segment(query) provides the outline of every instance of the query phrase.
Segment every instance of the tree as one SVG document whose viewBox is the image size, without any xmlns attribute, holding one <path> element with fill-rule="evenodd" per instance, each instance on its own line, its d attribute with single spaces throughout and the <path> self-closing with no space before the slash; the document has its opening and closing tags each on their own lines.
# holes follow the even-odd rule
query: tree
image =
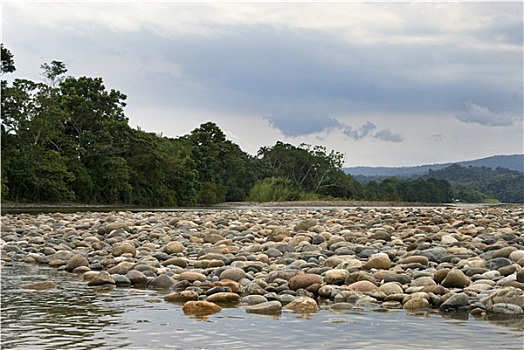
<svg viewBox="0 0 524 350">
<path fill-rule="evenodd" d="M 455 198 L 461 201 L 470 202 L 487 201 L 491 198 L 492 202 L 495 199 L 502 202 L 515 203 L 524 203 L 524 173 L 500 167 L 495 169 L 484 167 L 478 167 L 470 166 L 466 167 L 455 164 L 445 168 L 429 172 L 424 178 L 449 181 L 453 187 Z"/>
<path fill-rule="evenodd" d="M 209 122 L 203 124 L 198 128 L 192 131 L 185 139 L 191 151 L 191 157 L 195 164 L 195 168 L 198 174 L 198 182 L 200 186 L 199 193 L 199 203 L 204 204 L 211 204 L 228 200 L 243 200 L 248 195 L 249 191 L 256 181 L 255 166 L 253 158 L 241 150 L 239 146 L 226 139 L 225 135 L 215 123 Z"/>
<path fill-rule="evenodd" d="M 51 64 L 44 63 L 40 66 L 43 71 L 42 75 L 48 82 L 49 86 L 54 88 L 59 84 L 65 79 L 63 76 L 67 71 L 65 64 L 59 61 L 52 61 Z"/>
<path fill-rule="evenodd" d="M 343 193 L 348 194 L 352 191 L 348 190 L 344 190 L 345 186 L 352 186 L 351 181 L 347 181 L 346 176 L 341 169 L 342 163 L 344 157 L 341 153 L 334 151 L 327 153 L 326 148 L 322 146 L 317 146 L 313 147 L 307 144 L 302 144 L 298 147 L 278 141 L 273 147 L 263 147 L 258 151 L 258 156 L 265 165 L 269 171 L 270 177 L 285 177 L 295 182 L 306 191 L 321 194 Z"/>
<path fill-rule="evenodd" d="M 3 195 L 15 198 L 24 198 L 34 200 L 45 198 L 56 200 L 72 199 L 72 193 L 68 188 L 68 183 L 73 177 L 64 164 L 68 161 L 60 154 L 57 146 L 62 138 L 63 122 L 65 118 L 65 114 L 54 95 L 42 84 L 23 79 L 16 79 L 10 87 L 2 83 L 2 104 L 1 108 L 2 130 L 2 183 Z"/>
<path fill-rule="evenodd" d="M 60 84 L 61 100 L 62 105 L 69 112 L 69 117 L 65 124 L 65 132 L 69 139 L 73 141 L 73 148 L 74 156 L 84 163 L 97 156 L 105 156 L 123 153 L 128 140 L 128 120 L 123 111 L 125 104 L 126 95 L 114 90 L 107 91 L 101 78 L 92 78 L 84 77 L 78 78 L 68 77 Z"/>
<path fill-rule="evenodd" d="M 66 68 L 62 62 L 53 61 L 49 64 L 41 64 L 42 74 L 48 84 L 38 83 L 23 79 L 16 79 L 11 86 L 2 81 L 2 193 L 14 199 L 53 201 L 75 198 L 84 202 L 95 202 L 114 203 L 127 200 L 131 191 L 129 167 L 124 156 L 129 143 L 129 127 L 123 111 L 125 95 L 115 90 L 106 91 L 101 78 L 65 78 Z"/>
<path fill-rule="evenodd" d="M 1 54 L 1 60 L 2 66 L 1 71 L 1 75 L 14 72 L 16 69 L 14 61 L 14 57 L 12 53 L 6 48 L 5 48 L 3 44 L 0 44 Z"/>
<path fill-rule="evenodd" d="M 130 194 L 132 188 L 129 183 L 130 177 L 130 173 L 129 168 L 125 159 L 118 156 L 111 156 L 107 157 L 102 157 L 95 168 L 90 170 L 97 190 L 97 201 L 108 203 L 121 203 L 126 201 Z"/>
<path fill-rule="evenodd" d="M 191 156 L 191 152 L 187 144 L 180 140 L 175 140 L 161 137 L 152 133 L 147 133 L 140 130 L 132 130 L 128 153 L 126 157 L 130 173 L 131 194 L 130 203 L 157 206 L 191 206 L 196 204 L 198 195 L 197 172 Z"/>
<path fill-rule="evenodd" d="M 106 89 L 101 78 L 82 78 L 66 77 L 59 86 L 61 107 L 67 112 L 68 116 L 64 123 L 64 129 L 61 147 L 63 151 L 72 162 L 71 167 L 79 170 L 83 176 L 84 182 L 94 184 L 92 197 L 84 200 L 95 201 L 106 201 L 113 202 L 122 200 L 122 195 L 115 196 L 113 191 L 129 193 L 127 163 L 122 161 L 122 156 L 127 152 L 129 145 L 129 134 L 131 129 L 128 125 L 128 120 L 123 111 L 126 96 L 118 91 Z M 106 184 L 106 174 L 100 171 L 101 166 L 116 174 L 120 174 L 118 178 L 123 182 L 117 190 L 115 181 L 108 197 Z M 83 190 L 75 187 L 75 192 Z M 85 168 L 86 172 L 81 171 L 80 168 Z"/>
</svg>

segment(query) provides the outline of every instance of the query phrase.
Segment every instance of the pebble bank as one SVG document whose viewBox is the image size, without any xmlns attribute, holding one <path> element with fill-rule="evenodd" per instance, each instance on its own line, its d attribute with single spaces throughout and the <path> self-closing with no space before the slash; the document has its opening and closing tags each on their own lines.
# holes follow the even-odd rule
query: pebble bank
<svg viewBox="0 0 524 350">
<path fill-rule="evenodd" d="M 220 312 L 225 307 L 242 307 L 248 313 L 278 314 L 282 312 L 315 313 L 321 308 L 332 310 L 438 309 L 442 312 L 466 312 L 478 318 L 494 315 L 524 318 L 524 206 L 510 206 L 449 207 L 329 208 L 290 208 L 270 209 L 258 208 L 155 212 L 134 212 L 130 211 L 3 215 L 0 242 L 2 264 L 17 262 L 46 265 L 84 276 L 85 288 L 150 288 L 164 291 L 166 303 L 179 303 L 186 314 L 201 316 Z M 26 289 L 60 288 L 53 280 L 21 286 Z"/>
</svg>

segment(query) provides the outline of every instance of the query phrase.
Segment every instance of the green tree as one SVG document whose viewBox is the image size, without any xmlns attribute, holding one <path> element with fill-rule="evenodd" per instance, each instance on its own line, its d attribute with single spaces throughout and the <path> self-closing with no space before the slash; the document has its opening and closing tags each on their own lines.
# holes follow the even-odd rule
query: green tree
<svg viewBox="0 0 524 350">
<path fill-rule="evenodd" d="M 49 64 L 45 63 L 40 66 L 43 71 L 42 76 L 46 79 L 50 87 L 55 87 L 62 82 L 65 78 L 63 75 L 68 71 L 64 63 L 59 61 L 53 61 Z"/>
<path fill-rule="evenodd" d="M 130 190 L 128 165 L 122 156 L 127 152 L 129 144 L 129 134 L 131 129 L 128 125 L 128 119 L 123 112 L 126 96 L 118 91 L 106 89 L 101 78 L 93 78 L 83 77 L 79 78 L 67 77 L 59 84 L 61 104 L 69 116 L 64 124 L 64 129 L 61 147 L 67 156 L 74 164 L 70 164 L 71 168 L 77 169 L 82 176 L 82 181 L 74 183 L 74 192 L 84 192 L 83 200 L 91 202 L 120 202 L 129 197 Z M 88 184 L 94 190 L 90 193 L 79 187 Z M 112 181 L 107 182 L 109 175 L 103 171 L 108 171 L 112 173 Z M 82 171 L 83 167 L 87 171 Z"/>
<path fill-rule="evenodd" d="M 57 147 L 62 137 L 61 132 L 66 115 L 57 102 L 56 94 L 43 84 L 23 79 L 16 79 L 11 86 L 3 83 L 2 88 L 1 116 L 2 122 L 2 194 L 5 199 L 29 199 L 33 201 L 52 200 L 69 200 L 74 198 L 73 192 L 69 190 L 68 185 L 75 176 L 67 170 L 67 160 L 62 155 Z"/>
<path fill-rule="evenodd" d="M 198 180 L 198 172 L 196 169 L 196 164 L 194 160 L 191 156 L 191 150 L 187 148 L 186 144 L 180 140 L 163 139 L 162 148 L 166 155 L 166 167 L 167 173 L 165 179 L 166 187 L 173 191 L 175 200 L 173 205 L 182 206 L 195 206 L 198 202 L 199 191 Z"/>
<path fill-rule="evenodd" d="M 429 171 L 425 178 L 449 181 L 453 187 L 455 198 L 461 201 L 470 202 L 487 201 L 495 199 L 502 202 L 513 203 L 524 203 L 524 173 L 503 168 L 474 167 L 472 166 L 466 167 L 454 164 L 449 167 L 433 171 Z"/>
<path fill-rule="evenodd" d="M 401 197 L 398 190 L 400 185 L 400 179 L 396 177 L 392 177 L 384 180 L 379 184 L 379 188 L 381 200 L 392 201 L 401 201 Z"/>
<path fill-rule="evenodd" d="M 262 147 L 257 154 L 268 170 L 270 177 L 284 177 L 293 181 L 306 191 L 320 194 L 340 196 L 350 196 L 354 193 L 357 186 L 349 175 L 344 174 L 341 168 L 344 156 L 340 153 L 335 151 L 327 152 L 326 148 L 322 146 L 314 146 L 302 144 L 298 147 L 278 141 L 273 147 Z"/>
<path fill-rule="evenodd" d="M 3 44 L 0 44 L 1 56 L 1 63 L 2 67 L 1 70 L 1 75 L 14 72 L 16 69 L 14 61 L 14 57 L 12 53 L 6 48 L 5 48 Z"/>
<path fill-rule="evenodd" d="M 253 158 L 241 150 L 239 146 L 226 139 L 225 135 L 215 123 L 209 122 L 203 124 L 198 128 L 192 131 L 185 139 L 191 150 L 191 157 L 195 164 L 195 168 L 198 174 L 197 178 L 199 185 L 199 198 L 198 202 L 202 204 L 211 204 L 221 202 L 227 200 L 243 200 L 248 195 L 249 191 L 256 181 L 255 162 Z"/>
<path fill-rule="evenodd" d="M 65 124 L 65 134 L 73 143 L 72 148 L 73 156 L 83 162 L 88 163 L 90 159 L 101 156 L 120 154 L 125 151 L 129 131 L 128 120 L 123 111 L 125 104 L 126 95 L 114 90 L 107 91 L 101 78 L 93 78 L 83 77 L 79 78 L 67 77 L 60 85 L 62 104 L 69 114 L 69 118 Z"/>
<path fill-rule="evenodd" d="M 140 130 L 132 130 L 129 151 L 126 157 L 130 168 L 130 183 L 132 187 L 130 202 L 136 204 L 159 206 L 190 206 L 196 204 L 198 195 L 197 176 L 194 163 L 190 156 L 191 154 L 189 147 L 183 141 L 164 138 L 152 133 L 147 133 Z"/>
</svg>

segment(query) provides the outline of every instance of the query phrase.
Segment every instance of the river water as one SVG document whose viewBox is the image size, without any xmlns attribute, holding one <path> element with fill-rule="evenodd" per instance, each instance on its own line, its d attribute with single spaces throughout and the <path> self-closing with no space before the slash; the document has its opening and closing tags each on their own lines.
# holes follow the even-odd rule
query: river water
<svg viewBox="0 0 524 350">
<path fill-rule="evenodd" d="M 181 305 L 163 301 L 166 292 L 144 289 L 87 287 L 81 276 L 47 267 L 22 264 L 4 264 L 1 268 L 1 349 L 249 349 L 515 349 L 522 350 L 524 346 L 524 318 L 475 320 L 466 314 L 444 315 L 435 310 L 409 314 L 403 310 L 394 310 L 386 312 L 367 312 L 351 310 L 338 312 L 328 311 L 324 304 L 322 310 L 310 316 L 303 316 L 286 312 L 278 316 L 259 315 L 246 313 L 241 307 L 226 308 L 220 313 L 204 318 L 197 318 L 184 315 Z M 20 289 L 22 285 L 45 280 L 53 280 L 57 285 L 56 289 L 40 291 Z"/>
</svg>

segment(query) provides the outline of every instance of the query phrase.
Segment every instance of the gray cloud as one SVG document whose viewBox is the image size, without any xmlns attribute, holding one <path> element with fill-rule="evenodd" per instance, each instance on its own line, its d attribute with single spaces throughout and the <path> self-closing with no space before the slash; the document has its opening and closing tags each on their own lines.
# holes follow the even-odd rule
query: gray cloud
<svg viewBox="0 0 524 350">
<path fill-rule="evenodd" d="M 399 142 L 403 141 L 403 137 L 399 134 L 394 133 L 389 129 L 385 129 L 374 132 L 377 128 L 375 124 L 369 121 L 365 121 L 367 122 L 355 129 L 350 126 L 343 124 L 340 125 L 344 134 L 348 137 L 356 140 L 360 140 L 366 138 L 371 138 L 383 141 L 390 142 Z"/>
<path fill-rule="evenodd" d="M 308 135 L 316 133 L 324 133 L 329 134 L 337 130 L 341 131 L 346 137 L 354 140 L 373 139 L 389 142 L 401 142 L 404 138 L 399 134 L 394 133 L 389 129 L 385 129 L 376 131 L 377 127 L 374 123 L 367 121 L 362 125 L 356 128 L 341 122 L 336 119 L 331 117 L 318 115 L 313 112 L 301 111 L 295 114 L 295 110 L 291 109 L 284 112 L 275 112 L 266 118 L 271 126 L 279 130 L 287 137 L 296 137 Z"/>
<path fill-rule="evenodd" d="M 350 138 L 357 140 L 364 138 L 369 137 L 374 130 L 376 129 L 376 125 L 369 121 L 366 122 L 366 123 L 356 129 L 344 124 L 339 125 L 344 135 L 345 135 Z"/>
<path fill-rule="evenodd" d="M 374 134 L 374 138 L 384 141 L 393 142 L 399 142 L 403 141 L 403 137 L 399 134 L 394 133 L 389 129 L 384 129 Z"/>
<path fill-rule="evenodd" d="M 506 113 L 496 113 L 485 107 L 476 104 L 470 101 L 465 103 L 466 111 L 462 113 L 456 115 L 456 118 L 465 123 L 475 123 L 486 126 L 511 126 L 514 122 L 514 118 L 510 115 Z"/>
<path fill-rule="evenodd" d="M 210 35 L 190 31 L 183 35 L 163 36 L 151 30 L 144 29 L 133 31 L 109 31 L 104 26 L 93 24 L 86 33 L 50 27 L 27 26 L 17 32 L 12 25 L 4 29 L 7 39 L 16 37 L 11 48 L 24 44 L 32 50 L 27 56 L 40 57 L 38 64 L 55 59 L 64 61 L 73 74 L 95 74 L 118 82 L 135 103 L 182 104 L 230 112 L 269 114 L 273 108 L 282 109 L 282 100 L 292 98 L 296 104 L 308 110 L 314 103 L 324 105 L 323 115 L 333 115 L 343 112 L 359 113 L 367 110 L 425 112 L 459 110 L 465 101 L 482 101 L 494 111 L 506 110 L 514 115 L 522 115 L 522 46 L 519 51 L 503 46 L 522 41 L 522 24 L 503 25 L 504 21 L 495 21 L 489 27 L 457 33 L 453 36 L 439 37 L 436 28 L 427 29 L 423 37 L 429 41 L 400 42 L 390 41 L 383 35 L 380 44 L 370 45 L 343 39 L 338 31 L 318 29 L 245 23 L 241 26 L 211 23 L 209 28 L 220 34 Z M 492 42 L 498 37 L 503 49 L 476 47 L 477 42 Z M 401 33 L 407 37 L 421 35 L 419 30 L 407 26 L 413 33 Z M 89 67 L 90 72 L 80 72 L 75 67 Z M 42 33 L 46 33 L 43 40 L 32 40 Z M 352 34 L 352 24 L 348 22 L 346 30 Z M 98 64 L 92 64 L 95 52 Z M 178 71 L 173 75 L 173 66 Z"/>
<path fill-rule="evenodd" d="M 255 101 L 262 105 L 273 104 L 275 99 L 294 98 L 299 103 L 307 105 L 312 98 L 323 99 L 323 103 L 331 109 L 324 112 L 331 115 L 334 108 L 362 103 L 382 110 L 411 111 L 455 110 L 462 107 L 464 100 L 481 100 L 495 107 L 522 110 L 522 104 L 511 97 L 522 85 L 521 66 L 521 54 L 517 53 L 478 50 L 465 46 L 442 44 L 384 44 L 376 46 L 365 46 L 343 41 L 333 34 L 309 29 L 292 30 L 259 25 L 245 27 L 241 30 L 231 31 L 223 30 L 227 33 L 219 37 L 191 35 L 181 38 L 170 38 L 163 49 L 166 59 L 178 63 L 185 80 L 206 88 L 208 95 L 203 98 L 219 107 L 233 103 L 242 104 L 239 94 L 252 96 L 251 107 Z"/>
<path fill-rule="evenodd" d="M 283 110 L 272 112 L 270 116 L 266 117 L 271 126 L 281 131 L 285 136 L 292 137 L 296 137 L 330 130 L 338 126 L 338 121 L 330 117 L 318 115 L 309 111 Z"/>
</svg>

